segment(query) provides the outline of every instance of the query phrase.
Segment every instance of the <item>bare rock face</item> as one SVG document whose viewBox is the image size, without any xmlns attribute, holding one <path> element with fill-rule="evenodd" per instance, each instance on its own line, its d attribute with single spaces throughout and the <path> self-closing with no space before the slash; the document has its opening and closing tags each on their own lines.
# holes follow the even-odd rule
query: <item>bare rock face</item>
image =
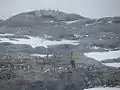
<svg viewBox="0 0 120 90">
<path fill-rule="evenodd" d="M 0 23 L 4 21 L 5 20 L 1 20 L 0 18 Z"/>
</svg>

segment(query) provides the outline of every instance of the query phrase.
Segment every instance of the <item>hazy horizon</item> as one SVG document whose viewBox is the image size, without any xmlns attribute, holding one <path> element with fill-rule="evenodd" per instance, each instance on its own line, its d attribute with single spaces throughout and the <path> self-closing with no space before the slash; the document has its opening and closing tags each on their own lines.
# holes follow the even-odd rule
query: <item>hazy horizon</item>
<svg viewBox="0 0 120 90">
<path fill-rule="evenodd" d="M 32 1 L 28 0 L 9 0 L 11 1 L 5 0 L 0 0 L 0 19 L 6 19 L 10 17 L 19 13 L 31 11 L 35 10 L 46 9 L 57 9 L 61 11 L 63 11 L 69 13 L 75 13 L 86 17 L 93 18 L 110 17 L 116 16 L 120 16 L 120 9 L 119 11 L 120 5 L 120 0 L 49 0 L 51 1 L 45 0 L 30 0 Z"/>
</svg>

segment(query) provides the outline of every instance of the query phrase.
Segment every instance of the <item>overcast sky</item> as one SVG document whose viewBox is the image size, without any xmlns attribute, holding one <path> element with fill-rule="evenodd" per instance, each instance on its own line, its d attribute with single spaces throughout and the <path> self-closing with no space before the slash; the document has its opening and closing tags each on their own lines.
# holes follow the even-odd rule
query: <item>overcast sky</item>
<svg viewBox="0 0 120 90">
<path fill-rule="evenodd" d="M 77 13 L 82 15 L 85 16 L 93 18 L 93 17 L 95 18 L 109 16 L 120 16 L 120 0 L 0 0 L 0 17 L 1 19 L 5 19 L 9 17 L 18 13 L 34 10 L 38 10 L 42 8 L 47 9 L 57 9 L 67 12 Z"/>
</svg>

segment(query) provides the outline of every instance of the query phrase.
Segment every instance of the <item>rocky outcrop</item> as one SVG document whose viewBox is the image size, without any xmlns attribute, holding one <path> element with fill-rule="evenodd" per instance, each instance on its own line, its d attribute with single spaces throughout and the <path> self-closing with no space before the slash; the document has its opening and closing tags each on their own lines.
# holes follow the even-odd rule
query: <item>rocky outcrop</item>
<svg viewBox="0 0 120 90">
<path fill-rule="evenodd" d="M 1 73 L 0 75 L 3 76 L 9 76 L 7 79 L 3 77 L 2 76 L 2 81 L 0 77 L 0 86 L 1 90 L 38 90 L 75 90 L 84 90 L 84 88 L 90 88 L 100 86 L 108 86 L 106 87 L 112 86 L 116 86 L 120 85 L 120 72 L 118 69 L 107 67 L 100 67 L 88 65 L 82 64 L 77 64 L 75 69 L 71 68 L 69 64 L 64 65 L 59 65 L 59 64 L 55 66 L 46 64 L 43 65 L 43 67 L 41 63 L 39 66 L 35 66 L 38 68 L 34 69 L 32 67 L 28 69 L 29 68 L 23 69 L 25 68 L 13 69 L 12 67 L 11 71 L 14 73 L 10 74 L 12 73 L 9 74 L 9 71 L 8 71 L 11 64 L 9 66 L 8 64 L 10 63 L 3 63 L 0 65 L 5 66 L 6 66 L 7 73 Z M 37 67 L 42 67 L 41 69 Z M 14 75 L 18 77 L 12 77 L 15 76 Z M 14 66 L 16 65 L 15 63 Z M 13 76 L 11 76 L 12 74 Z M 3 68 L 2 69 L 3 71 Z"/>
<path fill-rule="evenodd" d="M 31 26 L 40 25 L 47 22 L 52 22 L 67 21 L 72 21 L 80 19 L 84 19 L 85 18 L 81 16 L 76 14 L 70 14 L 59 11 L 51 10 L 38 10 L 40 11 L 35 11 L 24 13 L 19 14 L 8 19 L 2 24 L 5 25 L 13 27 L 18 27 Z"/>
<path fill-rule="evenodd" d="M 4 21 L 5 20 L 1 20 L 0 18 L 0 23 Z"/>
</svg>

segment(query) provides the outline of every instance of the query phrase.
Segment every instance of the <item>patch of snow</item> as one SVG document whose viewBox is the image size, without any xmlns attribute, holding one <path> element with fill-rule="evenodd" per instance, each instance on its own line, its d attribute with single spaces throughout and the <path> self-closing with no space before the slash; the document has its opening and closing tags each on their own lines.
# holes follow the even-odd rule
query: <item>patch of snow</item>
<svg viewBox="0 0 120 90">
<path fill-rule="evenodd" d="M 120 47 L 117 47 L 113 49 L 119 50 L 118 49 L 120 50 Z"/>
<path fill-rule="evenodd" d="M 15 34 L 6 33 L 4 34 L 0 34 L 0 36 L 13 36 Z"/>
<path fill-rule="evenodd" d="M 67 29 L 69 28 L 67 27 L 63 27 Z"/>
<path fill-rule="evenodd" d="M 108 35 L 103 35 L 103 37 L 106 37 Z"/>
<path fill-rule="evenodd" d="M 84 89 L 85 90 L 120 90 L 120 88 L 112 87 L 104 87 L 106 88 L 102 87 L 100 88 L 96 88 Z"/>
<path fill-rule="evenodd" d="M 108 21 L 107 23 L 112 23 L 112 21 Z"/>
<path fill-rule="evenodd" d="M 76 27 L 72 27 L 72 29 L 76 29 Z"/>
<path fill-rule="evenodd" d="M 64 23 L 68 24 L 71 24 L 79 21 L 80 20 L 75 20 L 73 21 L 67 21 Z"/>
<path fill-rule="evenodd" d="M 58 69 L 65 69 L 62 67 L 58 67 Z"/>
<path fill-rule="evenodd" d="M 112 67 L 120 67 L 120 63 L 118 62 L 116 63 L 103 63 L 104 65 Z"/>
<path fill-rule="evenodd" d="M 91 24 L 85 24 L 85 27 L 90 26 L 92 26 L 96 24 L 97 23 L 93 23 Z"/>
<path fill-rule="evenodd" d="M 30 65 L 27 65 L 28 70 L 30 67 Z"/>
<path fill-rule="evenodd" d="M 118 35 L 116 38 L 117 39 L 119 39 Z"/>
<path fill-rule="evenodd" d="M 50 71 L 50 68 L 47 68 L 47 70 L 46 68 L 44 72 L 46 72 Z"/>
<path fill-rule="evenodd" d="M 110 39 L 113 39 L 115 37 L 110 37 Z"/>
<path fill-rule="evenodd" d="M 44 21 L 44 23 L 54 23 L 54 21 Z"/>
<path fill-rule="evenodd" d="M 98 39 L 101 40 L 102 40 L 102 38 Z"/>
<path fill-rule="evenodd" d="M 85 56 L 92 58 L 99 61 L 110 59 L 115 59 L 120 58 L 120 50 L 116 51 L 112 51 L 104 52 L 94 52 L 88 53 L 84 53 Z"/>
<path fill-rule="evenodd" d="M 113 49 L 109 48 L 102 48 L 107 51 L 111 51 Z"/>
<path fill-rule="evenodd" d="M 86 33 L 85 37 L 89 37 L 88 33 L 87 35 Z"/>
<path fill-rule="evenodd" d="M 74 34 L 75 37 L 78 38 L 80 37 L 79 34 Z"/>
<path fill-rule="evenodd" d="M 42 36 L 45 38 L 52 38 L 52 36 L 49 36 L 45 34 L 45 35 Z"/>
<path fill-rule="evenodd" d="M 47 54 L 31 54 L 31 56 L 43 57 L 47 57 Z M 54 55 L 48 55 L 48 57 L 52 57 Z"/>
<path fill-rule="evenodd" d="M 94 50 L 100 49 L 100 47 L 94 46 L 92 46 L 91 49 L 96 49 Z"/>
<path fill-rule="evenodd" d="M 5 42 L 7 42 L 15 44 L 27 44 L 33 47 L 33 48 L 37 47 L 42 46 L 46 48 L 48 48 L 48 46 L 53 45 L 67 44 L 77 45 L 80 43 L 78 41 L 74 40 L 67 40 L 63 39 L 59 41 L 55 40 L 54 41 L 43 39 L 39 37 L 34 37 L 26 35 L 24 36 L 26 36 L 30 39 L 16 38 L 13 42 L 13 40 L 8 39 L 10 38 L 0 38 L 0 43 Z M 15 42 L 15 40 L 16 40 L 16 41 Z"/>
</svg>

